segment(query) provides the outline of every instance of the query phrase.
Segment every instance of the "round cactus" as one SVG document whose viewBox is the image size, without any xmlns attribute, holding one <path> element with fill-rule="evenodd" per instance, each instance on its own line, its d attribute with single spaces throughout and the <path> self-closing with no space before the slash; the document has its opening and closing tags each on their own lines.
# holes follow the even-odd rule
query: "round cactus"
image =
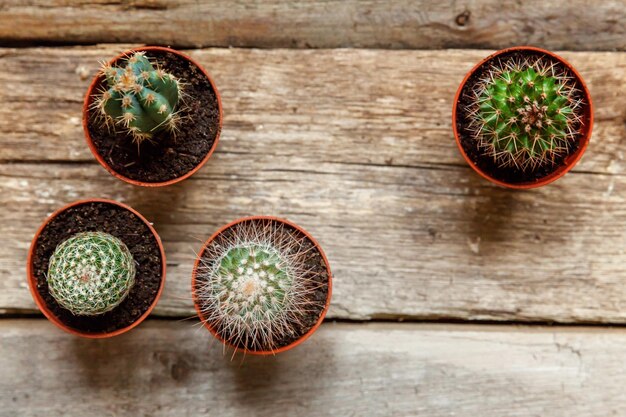
<svg viewBox="0 0 626 417">
<path fill-rule="evenodd" d="M 559 156 L 567 153 L 576 137 L 579 126 L 582 120 L 578 113 L 582 103 L 574 78 L 559 70 L 554 63 L 547 63 L 542 58 L 534 60 L 528 59 L 503 63 L 499 61 L 490 67 L 485 77 L 478 82 L 473 92 L 472 102 L 469 108 L 470 120 L 470 128 L 479 146 L 485 154 L 498 162 L 500 166 L 514 166 L 523 170 L 533 170 L 541 166 L 552 163 Z"/>
<path fill-rule="evenodd" d="M 296 231 L 285 227 L 282 223 L 270 221 L 246 221 L 229 228 L 209 244 L 200 259 L 200 263 L 196 272 L 195 297 L 203 318 L 220 338 L 232 345 L 251 351 L 271 351 L 283 346 L 286 340 L 296 340 L 309 325 L 305 316 L 311 312 L 322 311 L 325 303 L 315 297 L 315 292 L 322 284 L 321 272 L 311 267 L 307 260 L 312 255 L 308 240 Z"/>
<path fill-rule="evenodd" d="M 50 293 L 60 305 L 76 315 L 86 315 L 91 316 L 101 314 L 111 310 L 120 304 L 127 296 L 135 281 L 135 264 L 132 255 L 124 243 L 117 238 L 108 234 L 100 232 L 85 232 L 74 235 L 58 245 L 50 259 L 48 270 L 47 280 Z"/>
<path fill-rule="evenodd" d="M 291 287 L 292 278 L 287 272 L 279 253 L 275 249 L 253 245 L 232 247 L 221 259 L 211 290 L 215 296 L 219 298 L 224 313 L 234 317 L 238 317 L 244 322 L 250 323 L 279 316 L 286 307 L 286 291 Z"/>
<path fill-rule="evenodd" d="M 181 84 L 175 77 L 152 64 L 143 52 L 137 52 L 123 60 L 124 67 L 116 67 L 105 63 L 100 71 L 105 78 L 106 86 L 99 94 L 94 102 L 94 106 L 104 118 L 107 124 L 117 125 L 128 132 L 138 143 L 146 139 L 150 139 L 156 131 L 166 129 L 176 132 L 178 119 L 175 109 L 179 101 L 181 93 Z"/>
</svg>

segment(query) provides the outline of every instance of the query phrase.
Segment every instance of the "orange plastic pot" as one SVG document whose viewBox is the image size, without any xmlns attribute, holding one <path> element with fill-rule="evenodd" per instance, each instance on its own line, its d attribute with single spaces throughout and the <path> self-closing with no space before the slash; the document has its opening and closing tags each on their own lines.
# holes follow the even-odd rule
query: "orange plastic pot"
<svg viewBox="0 0 626 417">
<path fill-rule="evenodd" d="M 549 51 L 539 48 L 528 46 L 518 46 L 501 50 L 485 58 L 476 65 L 466 74 L 457 91 L 454 100 L 452 112 L 452 126 L 456 142 L 460 152 L 467 163 L 482 177 L 500 186 L 516 189 L 529 189 L 539 187 L 550 183 L 560 178 L 573 168 L 581 158 L 587 148 L 591 135 L 593 124 L 593 106 L 590 93 L 581 76 L 571 64 L 559 56 Z M 583 94 L 588 104 L 585 110 L 584 119 L 585 120 L 580 129 L 581 139 L 577 151 L 567 156 L 562 164 L 549 174 L 535 181 L 530 182 L 512 183 L 505 182 L 498 179 L 485 172 L 472 161 L 465 151 L 462 145 L 457 127 L 457 108 L 462 91 L 471 76 L 485 64 L 491 60 L 501 55 L 513 52 L 523 52 L 525 51 L 541 53 L 549 56 L 569 69 L 583 88 Z"/>
<path fill-rule="evenodd" d="M 86 93 L 83 104 L 83 129 L 88 146 L 97 161 L 111 174 L 115 177 L 130 184 L 147 187 L 161 187 L 177 183 L 189 177 L 199 170 L 208 160 L 211 156 L 216 148 L 219 141 L 223 120 L 223 112 L 220 94 L 213 80 L 209 74 L 198 62 L 176 50 L 170 48 L 154 46 L 147 46 L 130 49 L 114 58 L 108 62 L 112 64 L 134 52 L 141 51 L 149 52 L 152 51 L 158 51 L 172 53 L 187 60 L 197 67 L 204 75 L 208 80 L 216 95 L 219 114 L 218 129 L 215 139 L 208 153 L 197 166 L 182 176 L 167 181 L 159 182 L 145 182 L 129 178 L 119 173 L 112 168 L 98 152 L 94 144 L 88 128 L 88 124 L 90 108 L 93 101 L 93 92 L 103 81 L 103 77 L 99 74 L 94 77 Z"/>
<path fill-rule="evenodd" d="M 284 219 L 271 216 L 251 216 L 238 219 L 229 223 L 222 227 L 217 231 L 205 242 L 196 259 L 192 273 L 192 278 L 191 282 L 193 302 L 198 316 L 208 330 L 219 340 L 224 344 L 229 346 L 236 350 L 246 354 L 259 355 L 274 355 L 291 349 L 299 345 L 311 336 L 319 327 L 322 323 L 325 317 L 329 307 L 332 294 L 332 276 L 328 260 L 324 252 L 318 242 L 305 230 L 296 224 Z M 283 223 L 297 230 L 306 236 L 313 244 L 319 252 L 325 264 L 328 277 L 328 292 L 324 308 L 314 326 L 305 334 L 298 339 L 291 343 L 275 350 L 263 351 L 256 351 L 244 349 L 233 345 L 221 337 L 211 325 L 207 321 L 200 309 L 195 290 L 196 286 L 196 279 L 197 271 L 200 265 L 200 261 L 206 249 L 214 239 L 227 229 L 237 224 L 248 221 L 253 221 L 255 220 L 269 220 Z"/>
<path fill-rule="evenodd" d="M 148 221 L 138 212 L 126 205 L 112 200 L 102 199 L 88 199 L 77 201 L 64 206 L 50 215 L 38 229 L 31 243 L 28 255 L 27 264 L 27 275 L 30 292 L 37 306 L 47 319 L 66 332 L 79 336 L 87 338 L 107 338 L 119 335 L 132 329 L 138 325 L 149 315 L 156 305 L 161 295 L 165 284 L 166 268 L 166 263 L 165 252 L 160 238 L 156 231 Z M 82 332 L 66 325 L 48 308 L 45 302 L 37 290 L 37 281 L 33 269 L 33 258 L 39 237 L 45 226 L 61 213 L 70 208 L 93 202 L 100 203 L 105 203 L 117 206 L 127 210 L 131 212 L 135 215 L 148 227 L 158 244 L 161 257 L 161 282 L 155 298 L 147 310 L 134 322 L 126 327 L 111 332 L 101 333 L 92 333 Z"/>
</svg>

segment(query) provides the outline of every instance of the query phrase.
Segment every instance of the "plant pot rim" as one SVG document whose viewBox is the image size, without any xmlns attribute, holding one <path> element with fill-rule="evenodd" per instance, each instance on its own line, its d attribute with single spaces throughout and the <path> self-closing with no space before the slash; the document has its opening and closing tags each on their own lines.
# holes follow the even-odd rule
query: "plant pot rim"
<svg viewBox="0 0 626 417">
<path fill-rule="evenodd" d="M 128 205 L 109 199 L 93 198 L 95 199 L 82 199 L 65 205 L 55 211 L 46 218 L 40 226 L 32 239 L 28 254 L 27 263 L 27 276 L 30 292 L 39 310 L 43 313 L 45 317 L 58 327 L 67 332 L 82 337 L 96 339 L 113 337 L 129 331 L 140 324 L 152 311 L 160 298 L 165 284 L 166 272 L 166 261 L 164 248 L 157 232 L 145 217 Z M 37 290 L 36 278 L 34 274 L 32 263 L 37 242 L 42 231 L 49 223 L 61 213 L 70 208 L 89 203 L 104 203 L 114 205 L 120 207 L 129 211 L 135 215 L 148 227 L 155 239 L 158 245 L 161 257 L 161 281 L 156 295 L 150 306 L 139 318 L 129 325 L 123 328 L 115 330 L 111 332 L 91 333 L 83 332 L 68 326 L 55 316 L 46 304 Z"/>
<path fill-rule="evenodd" d="M 476 172 L 481 176 L 491 182 L 504 187 L 515 189 L 530 189 L 539 187 L 553 182 L 560 178 L 570 171 L 582 157 L 588 146 L 592 131 L 594 120 L 594 108 L 590 92 L 582 77 L 572 64 L 561 57 L 550 51 L 541 48 L 530 46 L 515 46 L 496 51 L 478 62 L 465 76 L 460 84 L 454 97 L 452 113 L 452 126 L 455 140 L 461 154 L 465 160 L 472 168 Z M 569 69 L 583 88 L 583 93 L 588 103 L 589 123 L 581 127 L 581 130 L 584 134 L 580 141 L 580 145 L 576 153 L 569 155 L 561 166 L 547 175 L 533 182 L 513 183 L 509 183 L 495 178 L 485 172 L 480 168 L 470 159 L 462 145 L 459 133 L 457 129 L 457 107 L 462 91 L 470 77 L 483 65 L 497 56 L 516 51 L 522 52 L 529 51 L 545 54 L 556 60 Z"/>
<path fill-rule="evenodd" d="M 206 155 L 193 169 L 181 176 L 170 180 L 158 182 L 146 182 L 129 178 L 115 171 L 104 159 L 98 152 L 94 144 L 88 128 L 89 109 L 92 99 L 93 91 L 101 78 L 100 74 L 96 74 L 92 80 L 89 86 L 83 102 L 82 117 L 83 130 L 88 147 L 97 161 L 101 165 L 112 175 L 117 178 L 130 184 L 147 187 L 159 187 L 171 185 L 177 183 L 186 179 L 198 171 L 208 160 L 215 150 L 219 141 L 223 123 L 223 111 L 220 93 L 217 88 L 214 81 L 205 68 L 192 58 L 178 51 L 171 48 L 160 46 L 141 46 L 126 50 L 109 61 L 110 65 L 125 57 L 129 52 L 142 51 L 159 51 L 171 53 L 181 57 L 195 65 L 208 80 L 216 96 L 219 115 L 218 120 L 217 134 L 211 147 Z"/>
<path fill-rule="evenodd" d="M 322 323 L 328 311 L 332 294 L 332 276 L 329 262 L 321 246 L 316 239 L 300 226 L 288 220 L 273 216 L 249 216 L 236 219 L 221 227 L 205 241 L 195 260 L 191 281 L 192 289 L 192 296 L 196 312 L 203 324 L 218 340 L 236 350 L 247 354 L 263 356 L 274 355 L 291 349 L 299 345 L 311 336 L 319 327 Z M 249 350 L 235 346 L 224 339 L 205 321 L 197 301 L 195 289 L 196 277 L 201 258 L 206 249 L 216 237 L 232 226 L 248 221 L 254 221 L 257 220 L 268 220 L 283 223 L 292 227 L 303 234 L 313 244 L 320 254 L 324 262 L 328 277 L 328 291 L 324 308 L 321 313 L 317 321 L 306 333 L 296 340 L 289 344 L 274 350 L 258 351 Z"/>
</svg>

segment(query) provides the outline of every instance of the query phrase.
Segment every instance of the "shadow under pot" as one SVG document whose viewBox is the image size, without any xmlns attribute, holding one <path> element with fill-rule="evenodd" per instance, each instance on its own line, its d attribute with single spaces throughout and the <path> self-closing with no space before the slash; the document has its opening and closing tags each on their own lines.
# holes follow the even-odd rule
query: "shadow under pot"
<svg viewBox="0 0 626 417">
<path fill-rule="evenodd" d="M 210 157 L 217 145 L 222 125 L 222 109 L 220 96 L 210 76 L 197 62 L 173 49 L 161 47 L 143 47 L 130 50 L 105 63 L 92 82 L 86 94 L 83 107 L 83 126 L 88 146 L 99 163 L 113 175 L 122 180 L 136 185 L 152 187 L 169 185 L 181 181 L 195 173 Z"/>
<path fill-rule="evenodd" d="M 312 236 L 295 224 L 275 217 L 258 216 L 239 219 L 223 227 L 208 239 L 197 257 L 192 275 L 192 294 L 196 310 L 202 322 L 222 343 L 246 354 L 269 355 L 288 350 L 300 344 L 316 331 L 324 319 L 330 303 L 332 282 L 330 267 L 324 252 Z"/>
<path fill-rule="evenodd" d="M 48 319 L 60 328 L 75 335 L 91 338 L 102 338 L 115 336 L 130 330 L 139 324 L 149 315 L 161 295 L 165 281 L 165 254 L 159 236 L 147 220 L 132 208 L 114 201 L 95 199 L 74 202 L 53 213 L 38 230 L 30 246 L 27 264 L 28 283 L 34 300 L 39 308 Z"/>
<path fill-rule="evenodd" d="M 479 62 L 464 78 L 455 96 L 452 117 L 453 131 L 459 150 L 467 162 L 478 174 L 492 182 L 505 187 L 523 189 L 539 187 L 554 181 L 569 171 L 580 159 L 588 146 L 593 124 L 593 108 L 589 91 L 579 73 L 564 59 L 548 51 L 532 47 L 514 47 L 499 51 Z"/>
</svg>

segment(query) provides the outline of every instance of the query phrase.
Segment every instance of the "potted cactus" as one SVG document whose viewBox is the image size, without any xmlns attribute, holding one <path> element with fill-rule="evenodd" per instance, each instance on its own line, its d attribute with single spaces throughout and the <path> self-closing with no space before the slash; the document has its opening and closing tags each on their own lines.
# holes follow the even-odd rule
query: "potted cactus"
<svg viewBox="0 0 626 417">
<path fill-rule="evenodd" d="M 30 290 L 37 305 L 47 318 L 64 330 L 77 335 L 93 338 L 110 337 L 130 330 L 146 318 L 154 307 L 162 291 L 165 280 L 165 254 L 158 235 L 147 220 L 131 208 L 120 203 L 108 200 L 85 200 L 70 204 L 53 213 L 38 230 L 31 244 L 27 265 Z"/>
<path fill-rule="evenodd" d="M 197 258 L 192 276 L 192 291 L 195 307 L 202 322 L 223 343 L 245 353 L 261 355 L 275 354 L 295 347 L 311 335 L 323 321 L 331 299 L 331 274 L 327 258 L 318 243 L 305 231 L 293 223 L 272 217 L 259 216 L 239 219 L 223 227 L 207 240 Z"/>
<path fill-rule="evenodd" d="M 461 153 L 471 167 L 482 176 L 497 184 L 512 188 L 532 188 L 547 184 L 561 177 L 574 166 L 582 156 L 590 139 L 593 122 L 592 102 L 589 92 L 578 72 L 568 62 L 548 51 L 531 47 L 515 47 L 500 51 L 486 58 L 475 66 L 466 76 L 460 86 L 455 97 L 452 118 L 453 131 Z"/>
<path fill-rule="evenodd" d="M 104 64 L 92 82 L 86 94 L 83 109 L 83 125 L 88 145 L 98 162 L 116 177 L 133 184 L 145 186 L 162 186 L 181 181 L 196 172 L 208 159 L 217 145 L 222 123 L 222 110 L 220 96 L 210 76 L 197 62 L 172 49 L 160 47 L 143 47 L 128 51 Z"/>
</svg>

